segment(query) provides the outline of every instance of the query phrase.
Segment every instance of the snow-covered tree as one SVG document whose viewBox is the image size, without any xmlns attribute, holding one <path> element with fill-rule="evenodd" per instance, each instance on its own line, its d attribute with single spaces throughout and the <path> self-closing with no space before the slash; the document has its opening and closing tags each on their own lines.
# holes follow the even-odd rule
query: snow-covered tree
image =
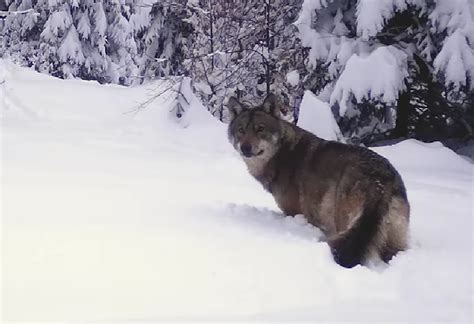
<svg viewBox="0 0 474 324">
<path fill-rule="evenodd" d="M 297 69 L 303 67 L 302 50 L 298 39 L 294 37 L 295 27 L 291 24 L 296 18 L 299 10 L 298 3 L 280 0 L 255 1 L 251 0 L 229 1 L 202 0 L 187 4 L 188 20 L 194 29 L 190 54 L 185 62 L 192 78 L 195 91 L 212 113 L 222 120 L 226 119 L 224 104 L 230 96 L 237 95 L 242 101 L 252 105 L 259 103 L 271 92 L 277 92 L 287 106 L 291 108 L 298 107 L 302 92 L 299 80 L 295 75 L 299 75 Z M 289 83 L 286 77 L 289 72 L 292 77 Z"/>
<path fill-rule="evenodd" d="M 40 71 L 64 78 L 73 77 L 125 84 L 133 84 L 137 79 L 138 70 L 136 61 L 138 53 L 133 29 L 131 25 L 130 18 L 135 7 L 139 7 L 141 0 L 131 0 L 123 1 L 113 0 L 107 1 L 85 0 L 14 0 L 10 5 L 1 26 L 2 40 L 1 44 L 3 55 L 8 55 L 23 64 L 34 67 Z"/>
<path fill-rule="evenodd" d="M 171 78 L 183 81 L 182 76 L 189 76 L 196 94 L 216 117 L 226 121 L 225 102 L 233 94 L 249 105 L 259 104 L 270 92 L 277 93 L 291 113 L 287 118 L 296 121 L 303 90 L 309 89 L 330 105 L 344 136 L 350 141 L 367 143 L 387 137 L 415 137 L 429 140 L 451 136 L 472 136 L 474 124 L 474 2 L 470 0 L 239 0 L 224 1 L 211 0 L 7 0 L 0 3 L 6 10 L 0 11 L 0 55 L 9 56 L 20 63 L 60 77 L 76 77 L 129 85 L 156 78 Z"/>
<path fill-rule="evenodd" d="M 110 82 L 126 85 L 140 82 L 138 74 L 137 57 L 138 52 L 133 26 L 130 19 L 134 9 L 140 2 L 132 0 L 110 0 L 105 1 L 107 22 L 106 35 L 107 44 L 108 62 L 107 76 L 111 79 Z"/>
<path fill-rule="evenodd" d="M 106 82 L 110 80 L 106 75 L 108 67 L 107 53 L 106 49 L 107 43 L 107 38 L 106 33 L 108 25 L 104 7 L 101 2 L 85 1 L 81 3 L 81 10 L 78 11 L 76 18 L 77 30 L 80 36 L 81 43 L 85 58 L 84 65 L 84 69 L 82 74 L 77 76 L 86 79 L 93 79 L 98 80 L 101 82 Z"/>
<path fill-rule="evenodd" d="M 297 24 L 303 45 L 309 48 L 308 65 L 311 70 L 304 78 L 305 86 L 331 104 L 343 133 L 351 141 L 368 143 L 379 138 L 390 136 L 413 136 L 428 139 L 446 136 L 457 125 L 464 129 L 464 133 L 472 133 L 472 120 L 466 120 L 473 111 L 466 103 L 472 99 L 473 85 L 473 38 L 474 4 L 468 0 L 382 0 L 378 1 L 368 0 L 305 0 Z"/>
<path fill-rule="evenodd" d="M 189 36 L 192 31 L 190 24 L 185 21 L 186 15 L 186 1 L 182 2 L 167 0 L 154 3 L 150 5 L 139 8 L 136 13 L 132 17 L 141 55 L 139 61 L 139 73 L 143 79 L 149 79 L 160 78 L 185 74 L 183 63 L 187 49 Z"/>
<path fill-rule="evenodd" d="M 79 75 L 81 69 L 85 63 L 85 58 L 78 32 L 74 23 L 74 17 L 79 9 L 77 2 L 70 4 L 70 1 L 61 0 L 50 2 L 49 7 L 50 12 L 47 20 L 41 33 L 41 40 L 43 41 L 40 47 L 43 54 L 44 61 L 40 69 L 65 78 L 72 77 Z"/>
<path fill-rule="evenodd" d="M 40 27 L 45 23 L 45 18 L 40 11 L 35 10 L 33 0 L 7 0 L 2 3 L 3 8 L 6 9 L 0 18 L 0 45 L 3 55 L 7 54 L 23 65 L 31 65 L 37 60 L 39 41 L 39 36 L 41 32 Z"/>
</svg>

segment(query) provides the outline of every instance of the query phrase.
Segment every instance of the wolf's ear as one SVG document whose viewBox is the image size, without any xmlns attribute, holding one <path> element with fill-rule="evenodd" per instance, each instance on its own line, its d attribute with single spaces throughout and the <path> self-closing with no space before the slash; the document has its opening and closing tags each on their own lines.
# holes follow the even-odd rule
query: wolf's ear
<svg viewBox="0 0 474 324">
<path fill-rule="evenodd" d="M 263 104 L 263 109 L 264 111 L 277 117 L 280 117 L 281 111 L 281 105 L 279 100 L 276 95 L 272 93 L 268 95 Z"/>
<path fill-rule="evenodd" d="M 231 121 L 236 118 L 237 115 L 241 113 L 244 109 L 244 107 L 235 97 L 231 97 L 228 101 L 227 106 L 229 112 L 230 120 Z"/>
</svg>

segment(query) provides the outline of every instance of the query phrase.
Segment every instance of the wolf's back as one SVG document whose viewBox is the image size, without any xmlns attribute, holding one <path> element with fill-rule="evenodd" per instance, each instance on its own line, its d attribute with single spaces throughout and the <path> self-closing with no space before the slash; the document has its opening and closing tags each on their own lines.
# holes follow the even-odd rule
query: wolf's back
<svg viewBox="0 0 474 324">
<path fill-rule="evenodd" d="M 328 237 L 328 242 L 336 262 L 345 267 L 352 267 L 358 264 L 363 264 L 373 257 L 388 261 L 399 251 L 406 249 L 409 213 L 409 206 L 403 181 L 398 173 L 388 160 L 369 149 L 333 142 L 321 141 L 313 146 L 317 147 L 311 151 L 300 177 L 302 190 L 305 214 L 314 225 L 323 228 Z"/>
</svg>

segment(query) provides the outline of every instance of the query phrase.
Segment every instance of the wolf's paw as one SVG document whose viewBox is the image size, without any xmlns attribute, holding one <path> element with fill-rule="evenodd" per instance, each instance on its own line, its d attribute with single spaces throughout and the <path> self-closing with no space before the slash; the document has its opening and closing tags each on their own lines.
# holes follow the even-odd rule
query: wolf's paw
<svg viewBox="0 0 474 324">
<path fill-rule="evenodd" d="M 340 239 L 335 239 L 328 241 L 329 246 L 335 262 L 342 266 L 347 268 L 351 268 L 361 263 L 361 256 L 351 245 L 348 241 L 343 238 L 338 238 Z"/>
</svg>

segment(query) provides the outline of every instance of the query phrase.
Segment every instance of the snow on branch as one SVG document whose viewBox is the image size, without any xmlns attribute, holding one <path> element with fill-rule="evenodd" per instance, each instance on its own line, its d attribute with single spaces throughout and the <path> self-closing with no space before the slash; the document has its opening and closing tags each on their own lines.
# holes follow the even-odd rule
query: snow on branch
<svg viewBox="0 0 474 324">
<path fill-rule="evenodd" d="M 348 60 L 344 70 L 335 85 L 330 101 L 331 105 L 339 103 L 339 112 L 340 116 L 344 115 L 348 108 L 347 104 L 353 96 L 357 102 L 362 102 L 363 99 L 374 98 L 382 98 L 384 102 L 395 102 L 398 98 L 399 92 L 405 88 L 404 81 L 408 74 L 407 55 L 400 50 L 392 46 L 378 48 L 366 56 L 354 54 Z"/>
<path fill-rule="evenodd" d="M 471 89 L 474 89 L 474 53 L 474 5 L 467 0 L 449 1 L 451 0 L 439 0 L 429 17 L 433 25 L 438 33 L 446 33 L 447 35 L 443 43 L 442 48 L 434 60 L 434 66 L 437 73 L 441 72 L 444 76 L 446 85 L 453 85 L 455 89 L 464 86 L 470 81 L 471 85 Z"/>
<path fill-rule="evenodd" d="M 391 0 L 380 0 L 376 1 L 368 0 L 359 0 L 357 4 L 357 31 L 359 35 L 361 35 L 362 39 L 367 40 L 371 37 L 375 36 L 379 32 L 381 31 L 384 26 L 386 21 L 391 18 L 394 14 L 394 7 Z"/>
<path fill-rule="evenodd" d="M 448 36 L 440 52 L 434 60 L 434 65 L 436 72 L 442 72 L 444 73 L 447 84 L 453 84 L 455 88 L 466 85 L 467 80 L 474 78 L 474 51 L 473 47 L 469 45 L 466 36 L 464 36 L 460 30 L 456 30 L 452 35 Z M 471 87 L 474 87 L 474 82 L 472 82 Z"/>
<path fill-rule="evenodd" d="M 28 10 L 12 11 L 0 11 L 0 18 L 4 18 L 8 16 L 9 15 L 14 15 L 25 14 L 32 13 L 36 15 L 39 15 L 39 13 L 32 9 L 26 9 Z"/>
</svg>

